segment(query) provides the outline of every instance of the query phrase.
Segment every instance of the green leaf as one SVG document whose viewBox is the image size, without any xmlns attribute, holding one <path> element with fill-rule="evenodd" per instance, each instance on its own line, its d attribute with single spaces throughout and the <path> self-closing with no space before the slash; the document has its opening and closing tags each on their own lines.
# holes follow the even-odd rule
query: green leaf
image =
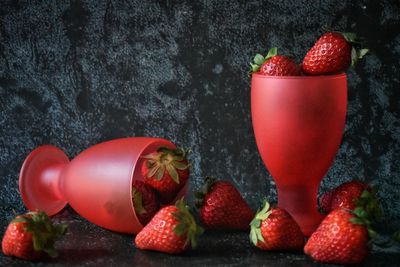
<svg viewBox="0 0 400 267">
<path fill-rule="evenodd" d="M 358 52 L 358 59 L 360 59 L 364 57 L 369 51 L 369 49 L 360 49 Z"/>
<path fill-rule="evenodd" d="M 147 212 L 144 207 L 143 204 L 143 200 L 141 192 L 137 191 L 138 190 L 133 189 L 133 202 L 136 214 L 143 214 Z"/>
<path fill-rule="evenodd" d="M 259 228 L 255 229 L 256 235 L 258 240 L 264 242 L 265 242 L 265 241 L 262 235 L 261 230 L 262 229 Z"/>
<path fill-rule="evenodd" d="M 370 228 L 366 229 L 368 230 L 368 234 L 371 239 L 372 239 L 376 238 L 378 234 L 377 233 L 377 232 Z"/>
<path fill-rule="evenodd" d="M 354 217 L 352 218 L 350 218 L 349 221 L 354 224 L 358 224 L 363 225 L 364 223 L 360 218 Z"/>
<path fill-rule="evenodd" d="M 265 213 L 270 209 L 270 203 L 269 205 L 268 201 L 265 200 L 263 206 L 262 210 L 258 213 L 260 213 L 264 214 Z"/>
<path fill-rule="evenodd" d="M 153 177 L 156 173 L 157 172 L 159 171 L 160 167 L 161 166 L 153 166 L 155 167 L 151 168 L 147 175 L 148 179 L 149 178 Z"/>
<path fill-rule="evenodd" d="M 356 49 L 353 47 L 352 46 L 351 53 L 351 66 L 355 67 L 353 66 L 355 66 L 358 59 L 358 57 Z"/>
<path fill-rule="evenodd" d="M 266 57 L 264 58 L 267 59 L 268 59 L 272 57 L 277 55 L 278 53 L 277 54 L 277 49 L 278 48 L 274 47 L 270 49 Z"/>
<path fill-rule="evenodd" d="M 174 161 L 176 160 L 172 161 L 172 164 L 176 169 L 181 170 L 185 170 L 189 168 L 189 164 L 184 163 L 179 161 Z"/>
<path fill-rule="evenodd" d="M 173 166 L 169 164 L 167 166 L 166 164 L 166 169 L 168 173 L 174 181 L 175 181 L 178 185 L 180 181 L 179 180 L 179 175 L 174 166 Z"/>
<path fill-rule="evenodd" d="M 164 175 L 164 171 L 165 171 L 163 167 L 162 167 L 158 168 L 158 169 L 156 173 L 156 180 L 159 180 L 157 181 L 161 180 Z"/>
<path fill-rule="evenodd" d="M 367 190 L 364 190 L 361 195 L 360 198 L 370 198 L 371 197 L 371 193 Z"/>
<path fill-rule="evenodd" d="M 348 32 L 345 32 L 341 33 L 345 39 L 349 42 L 354 43 L 354 42 L 358 42 L 357 35 L 354 33 Z"/>
<path fill-rule="evenodd" d="M 265 59 L 261 54 L 256 54 L 253 61 L 254 61 L 254 63 L 258 65 L 262 65 L 264 63 Z"/>
<path fill-rule="evenodd" d="M 250 226 L 257 228 L 259 228 L 261 225 L 261 220 L 257 219 L 259 218 L 255 218 L 251 221 Z"/>
<path fill-rule="evenodd" d="M 174 233 L 178 235 L 179 236 L 180 236 L 186 232 L 187 230 L 187 225 L 186 225 L 182 223 L 178 224 L 176 227 L 175 225 L 174 232 Z"/>
<path fill-rule="evenodd" d="M 260 68 L 260 66 L 256 64 L 250 63 L 251 67 L 251 72 L 258 72 Z"/>
<path fill-rule="evenodd" d="M 252 228 L 250 232 L 250 238 L 251 242 L 255 245 L 257 245 L 258 239 L 257 240 L 257 235 L 254 228 Z"/>
</svg>

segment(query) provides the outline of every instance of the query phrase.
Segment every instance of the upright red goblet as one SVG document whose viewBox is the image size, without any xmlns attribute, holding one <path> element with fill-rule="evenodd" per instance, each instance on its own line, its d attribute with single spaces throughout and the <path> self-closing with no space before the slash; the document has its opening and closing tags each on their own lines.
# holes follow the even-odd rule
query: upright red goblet
<svg viewBox="0 0 400 267">
<path fill-rule="evenodd" d="M 136 216 L 132 200 L 132 183 L 134 179 L 143 179 L 140 169 L 143 160 L 141 156 L 155 151 L 162 146 L 175 149 L 175 145 L 168 141 L 160 138 L 133 137 L 113 140 L 101 143 L 84 150 L 70 162 L 64 152 L 56 147 L 48 145 L 39 147 L 30 153 L 24 162 L 20 173 L 19 184 L 20 193 L 27 208 L 31 210 L 39 209 L 45 211 L 50 215 L 54 215 L 64 208 L 67 203 L 79 214 L 88 220 L 100 226 L 114 231 L 126 233 L 138 233 L 143 227 Z M 186 184 L 175 199 L 181 197 L 185 192 L 187 188 Z"/>
<path fill-rule="evenodd" d="M 347 104 L 347 82 L 345 74 L 322 76 L 290 76 L 282 77 L 253 74 L 251 84 L 251 110 L 253 127 L 258 149 L 265 164 L 276 184 L 278 196 L 278 205 L 288 211 L 299 224 L 304 234 L 308 236 L 316 229 L 323 217 L 317 210 L 317 195 L 320 182 L 331 165 L 339 147 L 344 129 Z"/>
</svg>

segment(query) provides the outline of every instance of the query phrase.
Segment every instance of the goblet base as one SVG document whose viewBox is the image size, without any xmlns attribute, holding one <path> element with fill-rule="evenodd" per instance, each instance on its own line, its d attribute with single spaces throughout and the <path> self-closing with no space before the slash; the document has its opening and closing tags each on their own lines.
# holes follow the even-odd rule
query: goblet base
<svg viewBox="0 0 400 267">
<path fill-rule="evenodd" d="M 278 190 L 278 206 L 288 211 L 298 224 L 303 232 L 304 236 L 310 236 L 316 229 L 322 220 L 325 216 L 317 211 L 317 187 L 314 185 L 304 185 L 298 184 L 296 185 L 285 185 L 277 186 Z"/>
<path fill-rule="evenodd" d="M 50 145 L 45 145 L 37 148 L 28 155 L 24 162 L 20 172 L 19 187 L 20 193 L 24 203 L 29 210 L 34 210 L 39 209 L 46 212 L 50 216 L 55 214 L 62 210 L 66 206 L 67 202 L 58 191 L 58 179 L 54 180 L 53 177 L 58 175 L 64 165 L 68 163 L 69 159 L 62 150 Z"/>
</svg>

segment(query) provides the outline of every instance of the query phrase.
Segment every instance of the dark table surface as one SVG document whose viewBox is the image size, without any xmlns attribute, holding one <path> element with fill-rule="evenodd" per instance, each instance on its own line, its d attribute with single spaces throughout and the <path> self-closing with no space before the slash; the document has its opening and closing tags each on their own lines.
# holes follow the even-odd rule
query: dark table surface
<svg viewBox="0 0 400 267">
<path fill-rule="evenodd" d="M 194 251 L 188 252 L 182 255 L 173 256 L 155 252 L 137 250 L 134 245 L 133 236 L 120 234 L 103 229 L 84 220 L 69 208 L 53 218 L 59 222 L 65 222 L 69 224 L 69 230 L 65 237 L 57 244 L 60 254 L 58 258 L 32 263 L 13 258 L 0 255 L 0 266 L 146 266 L 153 267 L 172 266 L 176 267 L 181 266 L 277 266 L 338 266 L 332 265 L 315 263 L 301 252 L 295 253 L 266 252 L 258 250 L 250 244 L 247 232 L 207 232 L 200 238 L 198 248 Z M 389 249 L 374 250 L 362 266 L 400 266 L 400 247 L 393 247 Z M 2 229 L 0 234 L 4 234 L 6 223 L 6 216 L 2 216 L 1 220 Z"/>
</svg>

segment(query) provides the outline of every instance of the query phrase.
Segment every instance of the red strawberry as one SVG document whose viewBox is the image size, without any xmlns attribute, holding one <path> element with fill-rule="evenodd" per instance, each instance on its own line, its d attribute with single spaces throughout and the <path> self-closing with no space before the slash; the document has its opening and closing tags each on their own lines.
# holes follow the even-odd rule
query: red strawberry
<svg viewBox="0 0 400 267">
<path fill-rule="evenodd" d="M 360 43 L 355 34 L 353 33 L 327 32 L 321 36 L 307 53 L 302 62 L 302 69 L 305 74 L 312 75 L 331 74 L 345 71 L 349 68 L 350 64 L 354 65 L 358 59 L 363 57 L 368 51 L 368 49 L 362 49 L 356 50 L 355 46 Z"/>
<path fill-rule="evenodd" d="M 369 253 L 368 243 L 374 241 L 377 234 L 371 227 L 372 220 L 378 218 L 381 212 L 376 198 L 374 193 L 364 189 L 359 198 L 355 200 L 356 205 L 354 209 L 339 207 L 330 212 L 311 236 L 304 249 L 305 253 L 311 256 L 314 260 L 326 263 L 345 264 L 354 264 L 362 262 Z"/>
<path fill-rule="evenodd" d="M 321 197 L 320 196 L 319 203 L 321 210 L 325 212 L 325 213 L 329 213 L 331 210 L 331 203 L 334 192 L 334 190 L 330 190 L 332 191 L 325 192 Z"/>
<path fill-rule="evenodd" d="M 197 197 L 196 205 L 199 209 L 199 213 L 200 219 L 204 226 L 209 229 L 226 229 L 249 230 L 249 224 L 254 217 L 254 213 L 235 187 L 230 183 L 226 181 L 216 181 L 215 179 L 206 177 L 202 192 L 196 192 L 196 199 Z"/>
<path fill-rule="evenodd" d="M 262 55 L 258 54 L 254 57 L 254 63 L 250 63 L 251 67 L 250 73 L 259 73 L 268 76 L 297 76 L 301 75 L 300 71 L 298 67 L 294 61 L 288 57 L 277 54 L 277 48 L 275 47 L 270 49 L 265 59 Z"/>
<path fill-rule="evenodd" d="M 371 192 L 372 189 L 366 183 L 355 180 L 344 183 L 332 190 L 322 195 L 320 199 L 320 205 L 323 211 L 328 213 L 332 210 L 340 207 L 350 209 L 354 209 L 356 205 L 356 201 L 361 195 L 363 191 L 367 189 Z"/>
<path fill-rule="evenodd" d="M 365 225 L 354 223 L 357 217 L 349 211 L 341 208 L 338 208 L 329 213 L 325 219 L 321 223 L 315 232 L 311 235 L 304 248 L 304 252 L 313 258 L 314 260 L 326 263 L 343 264 L 356 264 L 362 262 L 369 253 L 368 242 L 368 231 Z"/>
<path fill-rule="evenodd" d="M 138 180 L 133 181 L 132 190 L 133 203 L 136 215 L 142 225 L 146 225 L 151 219 L 159 209 L 159 204 L 157 196 L 154 190 L 143 182 Z"/>
<path fill-rule="evenodd" d="M 175 206 L 173 205 L 167 206 L 161 209 L 143 229 L 138 234 L 135 239 L 136 248 L 147 250 L 153 250 L 171 254 L 179 254 L 191 248 L 195 248 L 197 237 L 203 233 L 203 229 L 197 225 L 192 215 L 182 199 L 176 202 Z"/>
<path fill-rule="evenodd" d="M 45 212 L 30 212 L 23 215 L 18 216 L 12 221 L 10 223 L 7 228 L 2 241 L 2 250 L 4 255 L 13 256 L 27 260 L 35 260 L 43 257 L 47 254 L 53 257 L 57 256 L 57 253 L 54 248 L 55 240 L 62 236 L 66 232 L 67 226 L 63 224 L 54 225 Z"/>
<path fill-rule="evenodd" d="M 300 228 L 296 222 L 286 210 L 279 208 L 270 208 L 269 202 L 265 202 L 262 209 L 258 211 L 251 223 L 250 239 L 254 245 L 263 250 L 301 250 L 304 245 L 304 237 Z"/>
<path fill-rule="evenodd" d="M 189 164 L 187 158 L 187 151 L 179 148 L 177 149 L 170 149 L 165 147 L 161 147 L 155 152 L 142 157 L 145 159 L 142 166 L 141 171 L 144 178 L 144 182 L 147 184 L 159 193 L 160 201 L 165 204 L 170 202 L 175 199 L 176 196 L 188 180 L 189 174 Z"/>
</svg>

